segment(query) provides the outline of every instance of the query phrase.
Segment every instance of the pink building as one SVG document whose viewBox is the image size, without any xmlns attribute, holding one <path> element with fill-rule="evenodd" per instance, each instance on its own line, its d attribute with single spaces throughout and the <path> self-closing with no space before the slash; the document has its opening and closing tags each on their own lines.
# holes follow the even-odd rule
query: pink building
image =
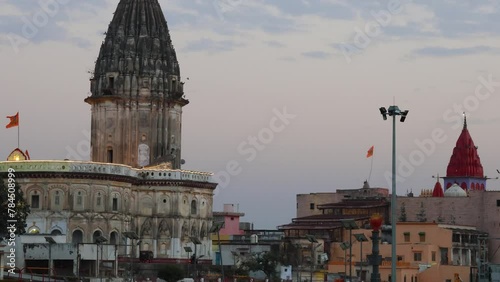
<svg viewBox="0 0 500 282">
<path fill-rule="evenodd" d="M 244 216 L 244 213 L 240 213 L 238 210 L 238 205 L 232 204 L 224 204 L 223 212 L 213 212 L 214 222 L 224 222 L 224 227 L 220 231 L 220 235 L 243 235 L 245 231 L 240 229 L 240 217 Z"/>
</svg>

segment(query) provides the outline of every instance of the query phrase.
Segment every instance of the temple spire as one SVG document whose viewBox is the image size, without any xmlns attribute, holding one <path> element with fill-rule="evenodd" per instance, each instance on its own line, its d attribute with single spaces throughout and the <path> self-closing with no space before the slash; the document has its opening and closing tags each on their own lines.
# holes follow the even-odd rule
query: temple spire
<svg viewBox="0 0 500 282">
<path fill-rule="evenodd" d="M 463 129 L 467 129 L 467 125 L 466 114 L 464 111 L 463 114 L 464 120 Z"/>
</svg>

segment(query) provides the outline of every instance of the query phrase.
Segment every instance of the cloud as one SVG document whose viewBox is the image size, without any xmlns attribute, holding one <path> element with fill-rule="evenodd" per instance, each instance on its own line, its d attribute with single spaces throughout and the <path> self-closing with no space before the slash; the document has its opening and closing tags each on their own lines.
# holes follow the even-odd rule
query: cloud
<svg viewBox="0 0 500 282">
<path fill-rule="evenodd" d="M 439 47 L 426 47 L 414 50 L 413 50 L 412 54 L 418 56 L 441 57 L 461 56 L 466 55 L 471 55 L 485 53 L 499 53 L 500 49 L 487 46 L 476 46 L 472 47 L 453 48 Z"/>
<path fill-rule="evenodd" d="M 272 41 L 272 40 L 270 41 L 266 41 L 264 42 L 267 46 L 277 48 L 281 48 L 286 46 L 286 45 L 282 43 L 277 41 Z"/>
<path fill-rule="evenodd" d="M 238 47 L 244 46 L 242 43 L 238 43 L 234 41 L 228 40 L 224 40 L 216 41 L 211 39 L 205 38 L 193 41 L 187 43 L 185 48 L 183 48 L 182 52 L 198 52 L 217 53 L 231 51 Z"/>
<path fill-rule="evenodd" d="M 330 54 L 322 51 L 309 51 L 307 52 L 303 52 L 301 55 L 305 57 L 317 59 L 324 59 L 330 57 Z"/>
</svg>

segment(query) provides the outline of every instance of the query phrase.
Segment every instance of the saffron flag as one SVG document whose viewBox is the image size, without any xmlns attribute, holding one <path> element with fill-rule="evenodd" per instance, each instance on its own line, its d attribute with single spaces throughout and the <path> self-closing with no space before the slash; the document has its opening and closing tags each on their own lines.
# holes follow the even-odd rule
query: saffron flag
<svg viewBox="0 0 500 282">
<path fill-rule="evenodd" d="M 371 146 L 369 150 L 368 149 L 366 157 L 369 158 L 373 156 L 374 148 L 374 146 Z"/>
<path fill-rule="evenodd" d="M 10 121 L 8 125 L 6 125 L 6 128 L 9 128 L 19 126 L 19 113 L 19 112 L 15 114 L 17 115 L 11 116 L 7 116 L 8 119 L 10 119 Z"/>
</svg>

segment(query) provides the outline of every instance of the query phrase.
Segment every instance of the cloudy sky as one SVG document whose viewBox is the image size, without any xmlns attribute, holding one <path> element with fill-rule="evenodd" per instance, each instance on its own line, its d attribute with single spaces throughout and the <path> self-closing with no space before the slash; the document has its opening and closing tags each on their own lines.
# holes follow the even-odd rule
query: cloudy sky
<svg viewBox="0 0 500 282">
<path fill-rule="evenodd" d="M 455 141 L 460 133 L 463 111 L 467 112 L 468 126 L 479 152 L 487 177 L 496 177 L 499 165 L 500 85 L 500 4 L 495 1 L 406 1 L 293 0 L 285 1 L 240 0 L 159 0 L 165 13 L 186 85 L 186 96 L 192 102 L 183 109 L 183 158 L 187 160 L 184 168 L 213 172 L 220 183 L 215 199 L 215 209 L 221 210 L 223 203 L 236 203 L 245 214 L 244 220 L 254 222 L 256 228 L 271 228 L 290 222 L 296 211 L 296 194 L 360 187 L 370 175 L 371 160 L 365 154 L 372 144 L 375 148 L 370 183 L 372 187 L 390 187 L 392 124 L 383 120 L 377 108 L 395 103 L 402 109 L 410 111 L 404 123 L 397 122 L 398 194 L 434 187 L 433 175 L 444 175 Z M 0 0 L 0 51 L 2 98 L 0 112 L 5 116 L 21 112 L 21 149 L 28 149 L 33 159 L 88 159 L 90 107 L 82 101 L 89 95 L 89 74 L 118 0 Z M 2 127 L 0 155 L 6 157 L 17 144 L 17 130 Z M 490 180 L 488 189 L 500 189 L 500 181 Z"/>
</svg>

